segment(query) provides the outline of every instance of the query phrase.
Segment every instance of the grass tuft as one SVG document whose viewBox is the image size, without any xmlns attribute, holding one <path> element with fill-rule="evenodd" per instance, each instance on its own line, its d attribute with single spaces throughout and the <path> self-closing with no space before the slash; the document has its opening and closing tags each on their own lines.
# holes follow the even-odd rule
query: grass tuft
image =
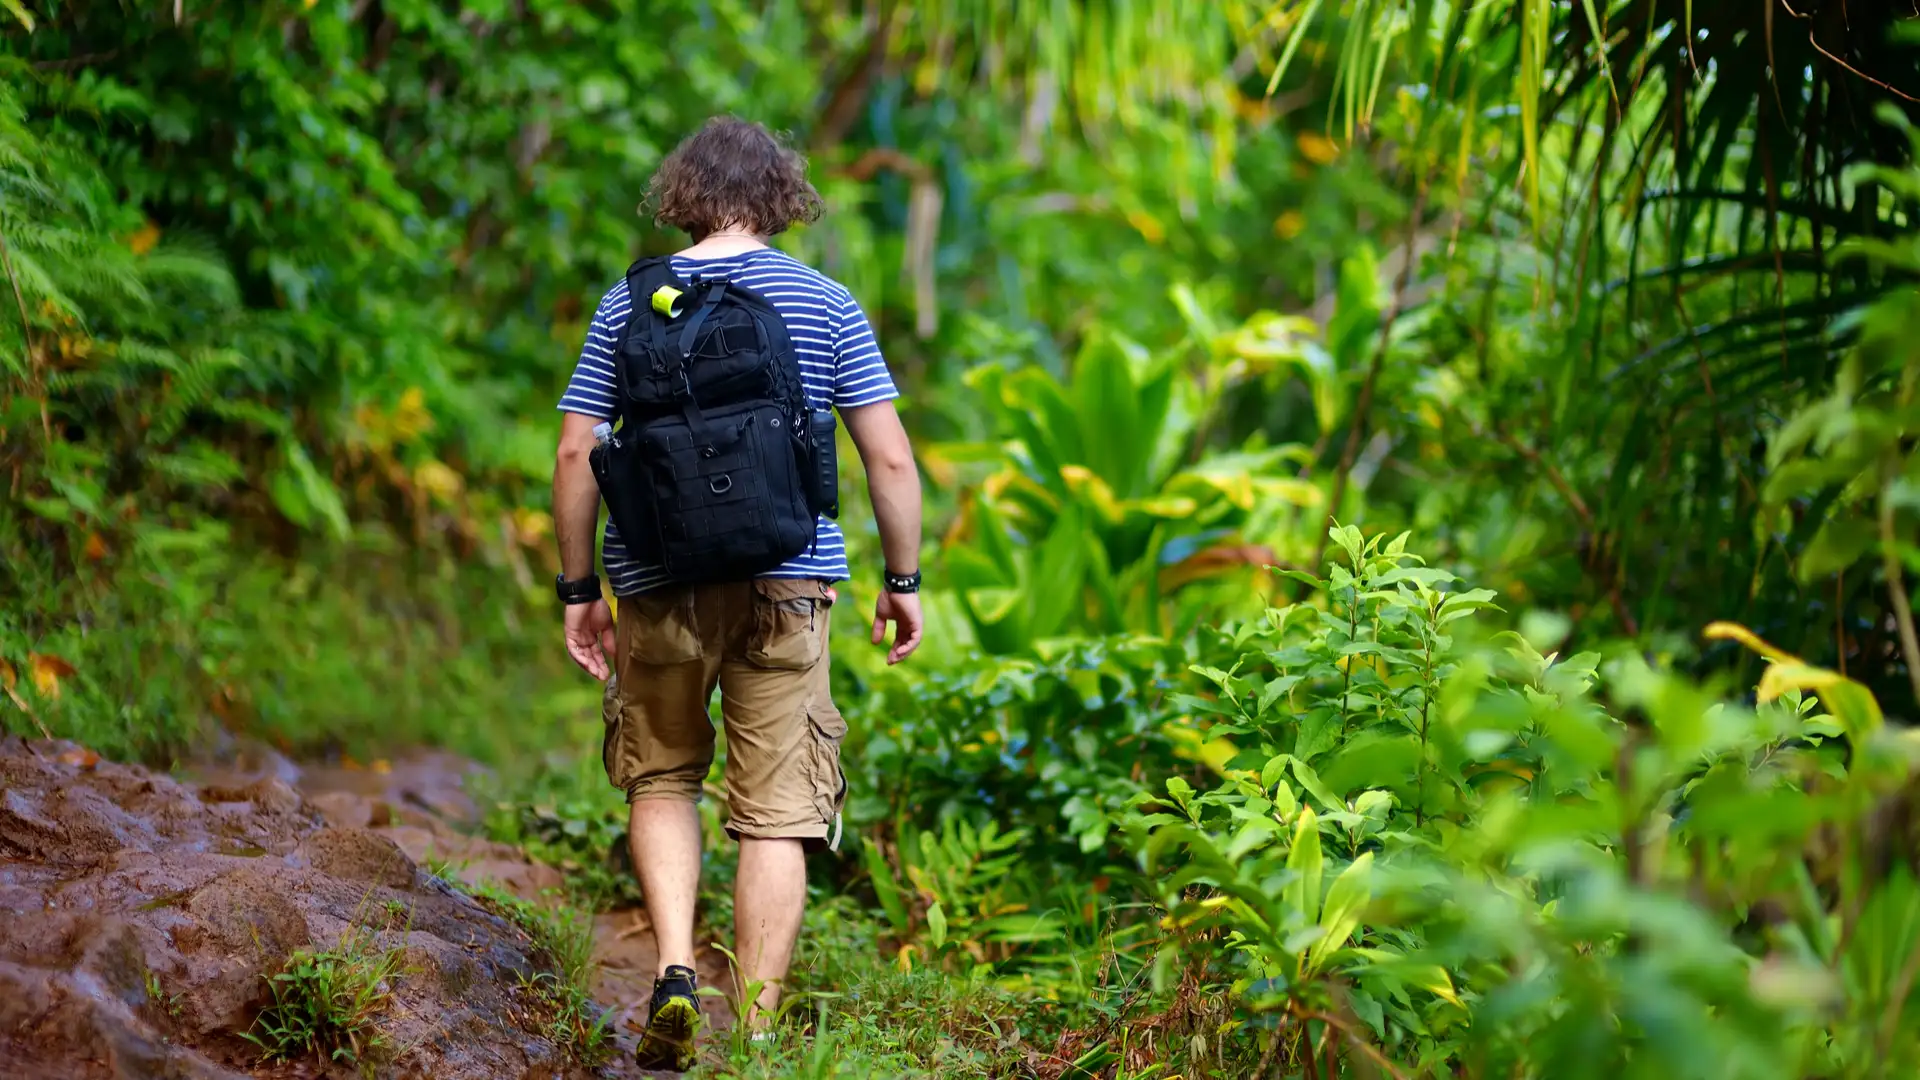
<svg viewBox="0 0 1920 1080">
<path fill-rule="evenodd" d="M 273 1001 L 242 1036 L 261 1048 L 263 1060 L 287 1060 L 313 1054 L 332 1061 L 365 1066 L 387 1048 L 376 1022 L 391 1000 L 391 985 L 402 969 L 402 949 L 379 949 L 370 930 L 352 925 L 331 950 L 298 950 L 288 957 L 281 971 L 267 979 Z"/>
<path fill-rule="evenodd" d="M 611 1053 L 612 1041 L 607 1018 L 591 997 L 591 981 L 595 969 L 592 916 L 570 905 L 550 906 L 527 901 L 489 882 L 458 885 L 484 907 L 513 924 L 528 936 L 534 948 L 536 961 L 549 968 L 522 980 L 519 989 L 530 1007 L 535 1028 L 580 1063 L 593 1066 Z"/>
</svg>

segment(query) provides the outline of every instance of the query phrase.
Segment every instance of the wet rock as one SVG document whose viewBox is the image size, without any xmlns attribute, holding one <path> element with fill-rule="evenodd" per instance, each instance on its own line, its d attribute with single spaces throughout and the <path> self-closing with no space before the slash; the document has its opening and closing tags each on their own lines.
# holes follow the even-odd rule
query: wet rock
<svg viewBox="0 0 1920 1080">
<path fill-rule="evenodd" d="M 312 943 L 306 920 L 285 880 L 263 869 L 247 868 L 221 876 L 191 894 L 180 907 L 191 921 L 173 931 L 172 938 L 180 952 L 183 971 L 177 982 L 183 1024 L 198 1034 L 245 1027 L 252 1015 L 267 999 L 267 981 L 293 951 Z"/>
<path fill-rule="evenodd" d="M 467 837 L 448 825 L 443 813 L 471 813 L 471 800 L 427 768 L 407 772 L 399 790 L 302 795 L 307 778 L 283 760 L 263 755 L 264 773 L 234 772 L 200 789 L 138 768 L 98 760 L 70 744 L 0 739 L 0 1080 L 27 1077 L 229 1080 L 244 1075 L 350 1077 L 353 1069 L 312 1061 L 257 1069 L 257 1050 L 237 1039 L 269 1000 L 268 981 L 298 949 L 327 950 L 353 939 L 363 948 L 398 950 L 402 972 L 391 981 L 392 1002 L 376 1021 L 389 1052 L 376 1075 L 460 1080 L 579 1075 L 531 1013 L 521 985 L 539 972 L 537 951 L 524 932 L 420 868 L 404 848 L 416 844 L 488 869 L 525 896 L 560 882 L 547 868 L 534 869 L 512 849 Z"/>
<path fill-rule="evenodd" d="M 115 917 L 105 917 L 82 922 L 73 938 L 76 951 L 75 970 L 91 978 L 93 989 L 130 1009 L 140 1007 L 147 999 L 146 977 L 148 970 L 143 943 L 131 925 Z"/>
<path fill-rule="evenodd" d="M 107 793 L 90 786 L 69 784 L 52 795 L 45 805 L 48 815 L 58 820 L 65 842 L 64 853 L 70 861 L 91 860 L 125 850 L 147 851 L 152 849 L 157 839 L 157 832 L 149 821 L 123 810 Z"/>
<path fill-rule="evenodd" d="M 59 851 L 66 841 L 64 831 L 52 817 L 44 811 L 37 800 L 10 786 L 0 797 L 0 841 L 28 856 L 44 856 Z"/>
<path fill-rule="evenodd" d="M 310 797 L 308 801 L 330 825 L 345 828 L 365 828 L 375 824 L 374 817 L 375 800 L 348 792 L 333 791 L 320 793 Z"/>
<path fill-rule="evenodd" d="M 295 788 L 285 780 L 275 776 L 265 776 L 241 786 L 210 784 L 202 789 L 202 798 L 210 802 L 233 803 L 250 803 L 263 809 L 276 812 L 292 812 L 300 807 L 301 797 Z"/>
<path fill-rule="evenodd" d="M 418 870 L 415 864 L 392 840 L 363 828 L 344 828 L 328 827 L 307 838 L 300 849 L 313 869 L 338 878 L 403 890 L 412 890 L 418 884 Z"/>
</svg>

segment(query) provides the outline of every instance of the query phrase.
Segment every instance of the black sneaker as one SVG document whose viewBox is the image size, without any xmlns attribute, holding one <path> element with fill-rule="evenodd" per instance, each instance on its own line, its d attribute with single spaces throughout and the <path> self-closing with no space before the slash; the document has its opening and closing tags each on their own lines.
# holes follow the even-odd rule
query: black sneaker
<svg viewBox="0 0 1920 1080">
<path fill-rule="evenodd" d="M 642 1069 L 684 1071 L 692 1067 L 696 1058 L 695 1041 L 701 1025 L 701 1014 L 697 999 L 696 972 L 690 968 L 676 965 L 668 968 L 664 976 L 656 980 L 647 1027 L 637 1050 L 637 1064 Z"/>
</svg>

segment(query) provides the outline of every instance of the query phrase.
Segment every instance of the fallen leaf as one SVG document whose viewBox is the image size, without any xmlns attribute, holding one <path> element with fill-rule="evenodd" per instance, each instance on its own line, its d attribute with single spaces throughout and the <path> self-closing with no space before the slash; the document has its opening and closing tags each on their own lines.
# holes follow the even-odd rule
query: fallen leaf
<svg viewBox="0 0 1920 1080">
<path fill-rule="evenodd" d="M 434 419 L 425 406 L 423 391 L 418 387 L 411 387 L 403 392 L 389 420 L 391 431 L 397 441 L 408 442 L 434 428 Z"/>
<path fill-rule="evenodd" d="M 513 526 L 517 541 L 527 547 L 542 547 L 552 534 L 552 517 L 544 511 L 522 507 L 513 511 Z"/>
<path fill-rule="evenodd" d="M 1340 153 L 1338 145 L 1324 135 L 1312 132 L 1301 132 L 1296 139 L 1297 146 L 1303 156 L 1320 165 L 1327 165 L 1337 159 Z"/>
<path fill-rule="evenodd" d="M 443 463 L 436 460 L 430 460 L 421 464 L 415 471 L 413 477 L 414 484 L 442 503 L 452 503 L 463 490 L 464 482 L 460 475 Z"/>
<path fill-rule="evenodd" d="M 41 696 L 50 699 L 58 699 L 61 694 L 61 679 L 75 674 L 76 669 L 64 659 L 47 654 L 29 653 L 29 669 L 34 686 Z"/>
<path fill-rule="evenodd" d="M 152 222 L 148 222 L 128 238 L 127 243 L 132 252 L 137 255 L 145 255 L 156 246 L 161 234 L 159 229 Z"/>
<path fill-rule="evenodd" d="M 1161 244 L 1165 238 L 1166 230 L 1158 219 L 1142 210 L 1133 210 L 1126 213 L 1126 219 L 1142 237 L 1151 244 Z"/>
<path fill-rule="evenodd" d="M 1231 573 L 1241 568 L 1267 566 L 1279 561 L 1276 553 L 1270 548 L 1263 545 L 1241 544 L 1237 545 L 1227 544 L 1205 549 L 1161 572 L 1161 588 L 1171 591 L 1192 582 Z"/>
</svg>

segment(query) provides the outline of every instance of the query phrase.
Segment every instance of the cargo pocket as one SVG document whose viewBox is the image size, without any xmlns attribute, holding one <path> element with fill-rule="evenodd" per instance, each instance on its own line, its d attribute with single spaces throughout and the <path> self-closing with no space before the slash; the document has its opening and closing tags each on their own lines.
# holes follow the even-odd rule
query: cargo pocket
<svg viewBox="0 0 1920 1080">
<path fill-rule="evenodd" d="M 630 778 L 625 763 L 626 757 L 622 743 L 624 729 L 623 704 L 620 696 L 618 675 L 610 675 L 606 683 L 603 699 L 603 766 L 611 786 L 624 790 Z"/>
<path fill-rule="evenodd" d="M 753 629 L 747 645 L 746 659 L 755 666 L 768 669 L 802 671 L 812 669 L 821 659 L 828 631 L 830 601 L 825 582 L 811 579 L 755 579 Z"/>
<path fill-rule="evenodd" d="M 631 636 L 620 644 L 620 648 L 635 660 L 647 664 L 677 664 L 701 658 L 703 652 L 699 629 L 695 615 L 694 590 L 686 587 L 672 587 L 620 599 L 622 613 L 632 608 L 634 616 L 630 623 L 623 621 L 619 629 Z"/>
<path fill-rule="evenodd" d="M 841 746 L 848 729 L 843 717 L 829 700 L 809 706 L 809 777 L 815 806 L 823 823 L 835 824 L 845 799 L 847 785 L 840 759 Z"/>
</svg>

